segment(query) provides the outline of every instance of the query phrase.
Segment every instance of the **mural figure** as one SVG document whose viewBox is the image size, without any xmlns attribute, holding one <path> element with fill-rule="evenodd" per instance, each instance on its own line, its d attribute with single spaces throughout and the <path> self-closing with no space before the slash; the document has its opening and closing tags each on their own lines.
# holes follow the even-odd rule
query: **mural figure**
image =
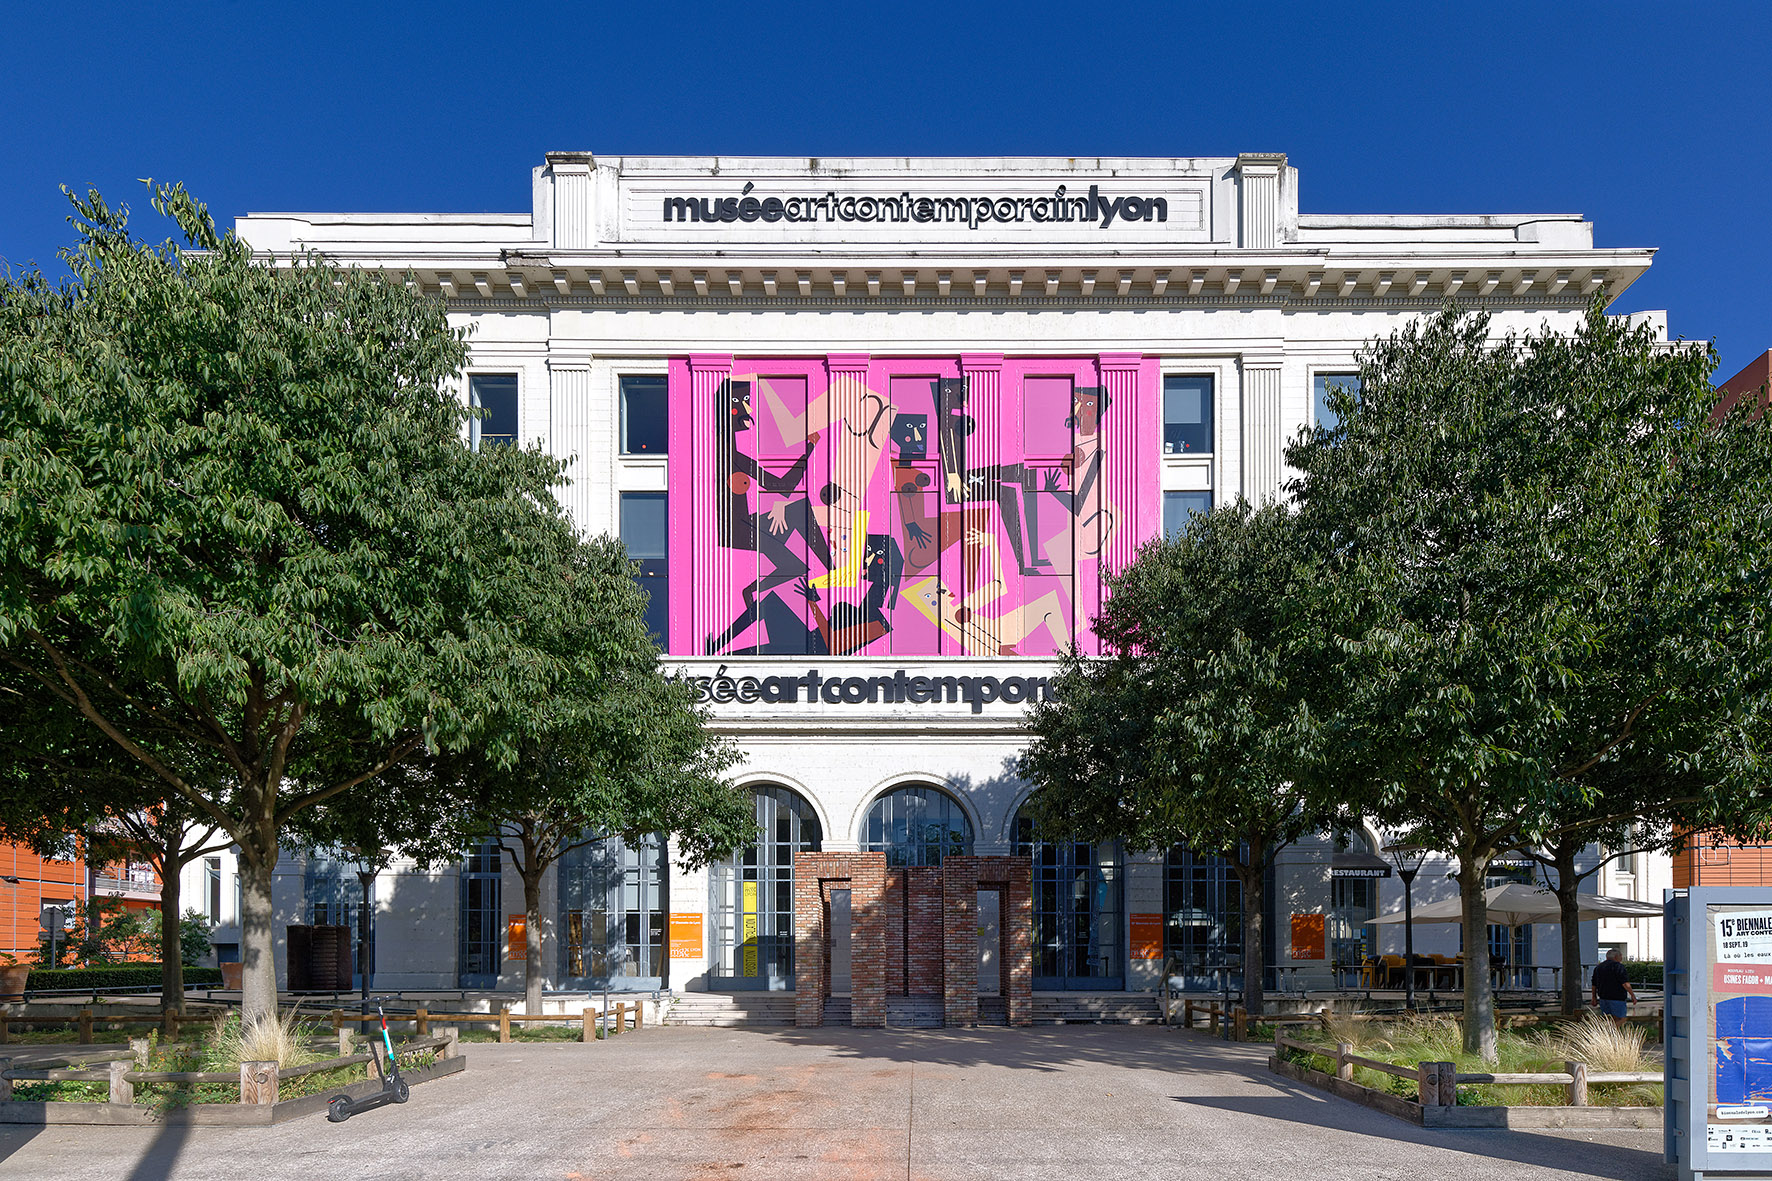
<svg viewBox="0 0 1772 1181">
<path fill-rule="evenodd" d="M 1046 357 L 1036 360 L 1005 359 L 1000 371 L 1002 403 L 981 404 L 952 359 L 879 359 L 837 370 L 803 358 L 751 361 L 727 374 L 715 390 L 716 436 L 672 468 L 673 496 L 679 479 L 694 481 L 695 495 L 714 497 L 710 536 L 688 538 L 691 564 L 727 562 L 729 600 L 711 605 L 693 594 L 694 575 L 673 582 L 673 610 L 693 614 L 702 652 L 768 655 L 1038 655 L 1088 641 L 1075 599 L 1082 565 L 1097 561 L 1121 523 L 1122 506 L 1107 501 L 1106 391 L 1088 383 L 1094 359 Z M 1138 380 L 1151 398 L 1159 377 L 1154 364 Z M 989 456 L 978 454 L 982 426 L 994 442 Z M 1004 406 L 1021 407 L 1007 419 L 992 419 Z M 685 397 L 691 386 L 675 385 L 672 398 Z"/>
<path fill-rule="evenodd" d="M 970 530 L 967 534 L 967 551 L 978 556 L 978 585 L 963 597 L 938 577 L 928 577 L 907 588 L 906 598 L 914 607 L 959 643 L 968 655 L 1020 656 L 1018 646 L 1042 627 L 1048 628 L 1056 651 L 1069 644 L 1069 632 L 1065 620 L 1069 608 L 1059 591 L 1051 590 L 1034 601 L 1010 607 L 993 615 L 981 616 L 982 609 L 996 603 L 1006 593 L 996 535 L 986 530 Z M 987 618 L 993 625 L 987 630 L 982 624 Z"/>
<path fill-rule="evenodd" d="M 752 382 L 729 380 L 722 383 L 720 395 L 725 413 L 719 416 L 718 462 L 724 485 L 718 518 L 719 544 L 724 548 L 758 553 L 758 578 L 742 587 L 743 609 L 722 632 L 708 637 L 704 650 L 710 655 L 721 651 L 767 615 L 778 620 L 795 617 L 790 606 L 769 593 L 773 588 L 793 582 L 810 573 L 809 556 L 828 569 L 831 560 L 825 534 L 814 526 L 810 501 L 802 490 L 807 466 L 820 437 L 816 431 L 806 435 L 801 456 L 784 472 L 772 472 L 739 448 L 739 434 L 752 428 Z M 782 497 L 767 509 L 753 510 L 750 497 L 754 489 L 760 507 L 764 493 Z M 819 496 L 827 506 L 837 499 L 836 487 L 826 484 Z M 789 538 L 798 533 L 807 551 L 804 556 L 791 547 Z M 804 633 L 803 622 L 794 632 Z"/>
<path fill-rule="evenodd" d="M 804 579 L 797 586 L 807 601 L 815 622 L 814 630 L 825 654 L 842 655 L 854 652 L 884 637 L 892 628 L 887 614 L 897 601 L 905 562 L 896 539 L 883 535 L 869 535 L 865 546 L 864 577 L 868 589 L 861 603 L 838 602 L 827 619 L 814 584 Z"/>
<path fill-rule="evenodd" d="M 966 379 L 943 379 L 939 384 L 940 425 L 945 497 L 950 505 L 995 501 L 1021 573 L 1028 576 L 1050 570 L 1053 564 L 1039 553 L 1038 501 L 1039 483 L 1032 471 L 1020 463 L 968 467 L 966 459 L 966 441 L 976 428 L 976 420 L 965 410 L 969 396 Z"/>
<path fill-rule="evenodd" d="M 1099 538 L 1095 547 L 1081 552 L 1091 557 L 1105 551 L 1117 523 L 1117 514 L 1107 502 L 1100 480 L 1105 454 L 1100 441 L 1100 420 L 1110 402 L 1106 389 L 1079 386 L 1074 392 L 1073 411 L 1070 421 L 1076 440 L 1074 450 L 1059 469 L 1049 470 L 1046 476 L 1045 488 L 1079 523 L 1086 535 L 1095 526 L 1099 525 Z M 1061 488 L 1066 473 L 1070 478 L 1071 492 Z"/>
</svg>

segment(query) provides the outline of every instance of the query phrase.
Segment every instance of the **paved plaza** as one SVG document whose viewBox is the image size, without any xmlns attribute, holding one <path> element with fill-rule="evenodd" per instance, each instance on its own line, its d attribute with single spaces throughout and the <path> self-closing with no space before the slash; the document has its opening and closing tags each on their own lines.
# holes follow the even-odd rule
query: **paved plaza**
<svg viewBox="0 0 1772 1181">
<path fill-rule="evenodd" d="M 1282 1080 L 1265 1070 L 1266 1047 L 1228 1045 L 1194 1033 L 1150 1027 L 1065 1026 L 963 1030 L 650 1029 L 603 1043 L 470 1045 L 468 1072 L 415 1088 L 409 1105 L 373 1111 L 336 1127 L 318 1116 L 264 1129 L 59 1127 L 42 1129 L 0 1128 L 0 1177 L 53 1181 L 403 1178 L 546 1181 L 699 1178 L 907 1178 L 1283 1178 L 1287 1181 L 1388 1178 L 1665 1178 L 1658 1131 L 1583 1132 L 1427 1131 Z"/>
</svg>

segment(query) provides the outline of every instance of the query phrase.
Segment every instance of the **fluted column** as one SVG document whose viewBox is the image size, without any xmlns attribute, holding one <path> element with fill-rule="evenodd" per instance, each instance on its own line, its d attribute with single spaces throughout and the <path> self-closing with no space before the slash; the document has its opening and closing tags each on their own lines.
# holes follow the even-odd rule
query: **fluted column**
<svg viewBox="0 0 1772 1181">
<path fill-rule="evenodd" d="M 1008 444 L 1004 432 L 1015 431 L 1014 452 L 1020 453 L 1021 400 L 1019 387 L 1006 391 L 1002 383 L 1003 354 L 962 354 L 961 373 L 967 382 L 968 396 L 967 411 L 976 426 L 967 440 L 966 459 L 968 470 L 1000 463 Z M 960 545 L 951 548 L 944 556 L 943 582 L 956 589 L 962 599 L 977 587 L 977 573 L 965 561 L 966 543 L 963 536 Z M 1022 601 L 1022 577 L 1008 549 L 1000 551 L 1004 589 L 999 605 L 1017 604 Z M 1002 644 L 996 610 L 981 613 L 973 620 L 987 648 L 981 655 L 993 656 Z M 991 529 L 997 513 L 989 504 L 967 502 L 964 509 L 967 528 Z M 958 653 L 963 650 L 958 641 L 942 632 L 942 653 Z"/>
<path fill-rule="evenodd" d="M 1242 485 L 1244 497 L 1258 505 L 1277 498 L 1280 491 L 1284 439 L 1281 412 L 1281 371 L 1278 362 L 1245 361 L 1242 371 Z"/>
</svg>

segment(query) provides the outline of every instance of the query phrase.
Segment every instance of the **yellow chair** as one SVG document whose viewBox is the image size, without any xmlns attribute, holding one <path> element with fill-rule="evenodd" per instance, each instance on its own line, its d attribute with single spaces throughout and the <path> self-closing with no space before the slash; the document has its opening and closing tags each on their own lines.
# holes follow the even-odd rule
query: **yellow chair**
<svg viewBox="0 0 1772 1181">
<path fill-rule="evenodd" d="M 1379 987 L 1390 988 L 1398 988 L 1402 986 L 1402 978 L 1404 967 L 1404 957 L 1400 955 L 1392 955 L 1388 954 L 1380 957 L 1380 964 L 1383 982 Z"/>
</svg>

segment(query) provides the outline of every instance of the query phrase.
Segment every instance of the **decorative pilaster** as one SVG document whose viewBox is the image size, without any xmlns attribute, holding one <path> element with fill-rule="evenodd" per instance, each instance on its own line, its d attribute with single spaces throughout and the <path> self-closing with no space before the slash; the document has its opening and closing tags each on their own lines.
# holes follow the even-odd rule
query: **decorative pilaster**
<svg viewBox="0 0 1772 1181">
<path fill-rule="evenodd" d="M 1284 438 L 1281 411 L 1281 370 L 1277 362 L 1251 362 L 1246 360 L 1242 370 L 1242 486 L 1244 496 L 1256 506 L 1276 499 L 1280 492 Z"/>
<path fill-rule="evenodd" d="M 818 429 L 829 443 L 820 456 L 829 462 L 829 471 L 807 473 L 806 486 L 817 504 L 817 493 L 827 481 L 844 491 L 835 507 L 842 512 L 870 511 L 870 530 L 886 533 L 889 505 L 884 501 L 872 503 L 868 475 L 871 439 L 850 429 L 848 424 L 869 422 L 868 405 L 864 404 L 868 393 L 870 357 L 865 353 L 832 353 L 826 359 L 829 390 L 825 403 L 827 413 L 819 424 L 808 423 L 809 429 Z M 863 545 L 859 536 L 852 544 Z"/>
<path fill-rule="evenodd" d="M 1147 363 L 1139 353 L 1107 353 L 1098 358 L 1105 407 L 1099 415 L 1099 443 L 1103 452 L 1101 514 L 1085 528 L 1080 521 L 1077 542 L 1077 582 L 1078 614 L 1074 630 L 1085 653 L 1096 652 L 1096 640 L 1088 624 L 1101 609 L 1105 574 L 1128 566 L 1145 536 L 1147 485 L 1158 471 L 1154 438 L 1146 438 L 1146 420 L 1157 421 L 1153 399 L 1142 396 L 1141 377 Z"/>
<path fill-rule="evenodd" d="M 966 444 L 966 467 L 973 469 L 999 464 L 1006 448 L 1005 431 L 1014 431 L 1016 448 L 1020 449 L 1021 399 L 1019 387 L 1005 391 L 1002 380 L 1003 354 L 962 354 L 961 374 L 967 383 L 968 399 L 966 411 L 976 425 Z M 943 556 L 943 582 L 957 589 L 962 600 L 978 587 L 977 573 L 964 562 L 965 538 Z M 1008 551 L 1003 551 L 1000 574 L 1004 581 L 1003 603 L 1022 602 L 1022 576 Z M 994 611 L 977 614 L 974 621 L 989 644 L 983 655 L 993 655 L 1001 643 L 999 623 Z M 965 503 L 966 528 L 990 529 L 996 511 L 989 504 Z M 960 654 L 965 650 L 958 640 L 943 629 L 940 639 L 942 654 Z"/>
<path fill-rule="evenodd" d="M 1283 216 L 1282 203 L 1282 180 L 1286 167 L 1285 154 L 1256 153 L 1239 155 L 1237 166 L 1239 185 L 1239 244 L 1246 249 L 1273 249 L 1281 245 Z"/>
<path fill-rule="evenodd" d="M 554 216 L 552 244 L 559 249 L 581 249 L 593 245 L 594 193 L 592 170 L 594 165 L 592 157 L 584 153 L 549 153 L 547 157 L 554 190 L 552 203 Z"/>
<path fill-rule="evenodd" d="M 693 355 L 672 366 L 669 455 L 674 469 L 688 473 L 688 479 L 674 478 L 669 481 L 670 552 L 672 598 L 670 651 L 678 655 L 702 655 L 706 636 L 716 633 L 730 621 L 718 617 L 731 608 L 738 583 L 754 579 L 755 556 L 721 550 L 720 507 L 731 491 L 727 485 L 734 473 L 721 471 L 721 446 L 729 429 L 724 421 L 723 386 L 731 377 L 733 362 L 731 355 Z"/>
<path fill-rule="evenodd" d="M 609 530 L 609 464 L 586 463 L 586 457 L 607 453 L 596 445 L 597 416 L 593 402 L 589 356 L 550 357 L 548 361 L 548 416 L 550 423 L 548 445 L 553 454 L 571 462 L 565 473 L 570 483 L 558 490 L 557 495 L 580 534 L 589 535 Z"/>
</svg>

